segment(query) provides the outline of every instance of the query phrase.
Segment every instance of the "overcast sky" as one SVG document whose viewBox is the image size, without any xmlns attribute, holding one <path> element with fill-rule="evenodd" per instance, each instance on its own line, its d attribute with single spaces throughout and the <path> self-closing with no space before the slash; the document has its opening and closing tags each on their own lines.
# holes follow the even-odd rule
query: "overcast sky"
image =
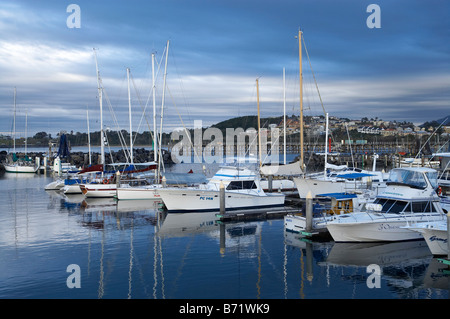
<svg viewBox="0 0 450 319">
<path fill-rule="evenodd" d="M 17 131 L 24 131 L 26 113 L 28 117 L 28 136 L 42 130 L 54 134 L 61 130 L 87 132 L 86 112 L 88 108 L 91 131 L 99 130 L 99 107 L 94 49 L 96 48 L 99 70 L 108 100 L 104 99 L 104 127 L 129 129 L 127 68 L 131 69 L 132 120 L 133 130 L 145 131 L 152 126 L 152 79 L 151 54 L 155 52 L 158 71 L 156 100 L 158 125 L 162 100 L 165 46 L 169 40 L 167 86 L 164 112 L 165 132 L 181 126 L 193 127 L 194 120 L 202 120 L 205 127 L 232 117 L 257 114 L 256 81 L 258 77 L 261 117 L 283 115 L 283 67 L 286 71 L 286 108 L 288 115 L 299 114 L 299 99 L 298 30 L 302 29 L 309 59 L 303 50 L 304 94 L 305 115 L 324 114 L 310 68 L 311 63 L 325 110 L 331 115 L 356 119 L 364 117 L 421 123 L 450 115 L 450 1 L 394 0 L 351 1 L 299 0 L 218 0 L 98 1 L 70 0 L 15 1 L 1 0 L 0 7 L 0 106 L 2 112 L 0 132 L 8 133 L 12 130 L 14 86 L 17 88 Z M 381 28 L 369 28 L 365 20 L 374 12 L 366 12 L 370 4 L 379 4 Z M 66 21 L 74 11 L 67 12 L 67 7 L 73 3 L 80 7 L 80 28 L 69 28 Z M 140 119 L 146 106 L 145 118 Z"/>
</svg>

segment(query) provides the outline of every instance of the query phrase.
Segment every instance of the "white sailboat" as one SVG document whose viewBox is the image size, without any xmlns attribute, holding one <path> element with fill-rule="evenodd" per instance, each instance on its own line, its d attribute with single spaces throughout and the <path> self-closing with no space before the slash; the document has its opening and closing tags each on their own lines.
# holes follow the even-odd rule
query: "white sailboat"
<svg viewBox="0 0 450 319">
<path fill-rule="evenodd" d="M 163 113 L 165 94 L 164 94 L 166 85 L 167 65 L 168 57 L 169 41 L 167 41 L 165 67 L 163 90 L 161 117 L 161 123 L 160 130 L 161 134 L 159 140 L 157 137 L 156 119 L 155 88 L 154 61 L 155 55 L 152 53 L 152 85 L 153 105 L 153 109 L 154 151 L 154 161 L 158 168 L 156 172 L 155 180 L 155 184 L 151 184 L 135 186 L 124 184 L 117 188 L 116 194 L 117 200 L 129 200 L 152 199 L 159 199 L 160 197 L 158 191 L 161 187 L 161 183 L 159 185 L 161 164 L 163 163 L 161 148 L 162 133 Z"/>
<path fill-rule="evenodd" d="M 414 226 L 419 223 L 443 221 L 445 217 L 439 198 L 436 192 L 437 184 L 437 171 L 429 168 L 398 168 L 391 170 L 386 189 L 378 195 L 373 204 L 367 204 L 363 212 L 337 216 L 327 224 L 327 228 L 335 242 L 368 242 L 413 240 L 423 238 L 418 232 L 410 230 L 406 226 Z"/>
<path fill-rule="evenodd" d="M 328 112 L 326 115 L 325 160 L 324 172 L 295 178 L 294 179 L 300 198 L 306 198 L 308 192 L 314 199 L 318 194 L 327 193 L 337 193 L 359 191 L 366 189 L 371 189 L 376 191 L 380 191 L 386 187 L 386 181 L 388 177 L 388 174 L 376 170 L 376 161 L 377 155 L 374 156 L 372 171 L 355 168 L 348 168 L 346 165 L 338 166 L 327 163 L 328 147 Z"/>
<path fill-rule="evenodd" d="M 14 107 L 13 130 L 13 152 L 12 156 L 8 161 L 8 162 L 4 164 L 5 171 L 9 173 L 36 173 L 39 168 L 39 164 L 28 158 L 27 153 L 27 115 L 26 113 L 25 134 L 25 158 L 17 158 L 15 141 L 16 139 L 16 88 L 14 88 Z"/>
</svg>

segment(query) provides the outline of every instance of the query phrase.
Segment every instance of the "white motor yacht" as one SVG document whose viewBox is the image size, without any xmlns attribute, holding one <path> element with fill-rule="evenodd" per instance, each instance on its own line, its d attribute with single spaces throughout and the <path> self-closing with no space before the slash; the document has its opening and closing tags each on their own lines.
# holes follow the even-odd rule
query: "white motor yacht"
<svg viewBox="0 0 450 319">
<path fill-rule="evenodd" d="M 367 204 L 364 211 L 357 213 L 335 216 L 333 220 L 327 223 L 327 228 L 335 242 L 365 242 L 413 240 L 422 238 L 421 234 L 404 227 L 413 225 L 418 223 L 440 221 L 444 220 L 445 214 L 440 204 L 440 199 L 436 193 L 437 185 L 437 170 L 422 167 L 418 168 L 410 168 L 398 168 L 391 170 L 386 189 L 378 195 L 373 203 Z"/>
<path fill-rule="evenodd" d="M 167 187 L 159 189 L 158 192 L 166 207 L 169 212 L 189 212 L 216 211 L 220 211 L 220 184 L 222 183 L 225 189 L 225 206 L 226 210 L 235 210 L 261 208 L 275 207 L 284 205 L 285 195 L 280 193 L 265 193 L 261 187 L 259 176 L 255 171 L 248 168 L 240 167 L 227 166 L 220 168 L 214 176 L 205 184 L 201 184 L 196 187 Z"/>
</svg>

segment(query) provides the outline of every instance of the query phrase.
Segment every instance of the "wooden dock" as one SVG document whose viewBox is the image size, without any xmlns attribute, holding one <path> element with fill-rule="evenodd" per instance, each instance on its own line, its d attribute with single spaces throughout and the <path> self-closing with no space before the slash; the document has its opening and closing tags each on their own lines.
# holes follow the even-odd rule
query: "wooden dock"
<svg viewBox="0 0 450 319">
<path fill-rule="evenodd" d="M 280 219 L 289 213 L 298 212 L 299 208 L 297 207 L 286 206 L 281 208 L 267 209 L 241 210 L 222 213 L 217 213 L 216 216 L 219 222 L 228 222 L 251 221 L 265 220 L 276 219 Z"/>
</svg>

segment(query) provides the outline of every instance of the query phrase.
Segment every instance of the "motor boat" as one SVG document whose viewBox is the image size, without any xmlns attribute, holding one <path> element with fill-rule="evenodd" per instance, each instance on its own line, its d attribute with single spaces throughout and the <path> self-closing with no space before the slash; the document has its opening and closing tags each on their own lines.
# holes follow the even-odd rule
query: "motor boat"
<svg viewBox="0 0 450 319">
<path fill-rule="evenodd" d="M 439 197 L 436 191 L 437 187 L 437 170 L 423 167 L 411 167 L 409 168 L 396 168 L 391 170 L 388 182 L 386 184 L 386 189 L 377 195 L 375 201 L 366 205 L 362 212 L 335 216 L 332 221 L 327 223 L 327 228 L 335 242 L 374 242 L 411 240 L 422 239 L 421 234 L 404 226 L 413 226 L 419 223 L 441 221 L 445 219 L 445 214 L 441 206 Z"/>
<path fill-rule="evenodd" d="M 160 196 L 169 212 L 187 212 L 220 211 L 220 188 L 222 184 L 225 191 L 225 206 L 226 210 L 237 210 L 275 207 L 284 205 L 285 195 L 280 193 L 265 193 L 261 186 L 259 174 L 254 170 L 246 167 L 238 166 L 225 166 L 220 168 L 212 178 L 207 183 L 201 184 L 195 187 L 165 187 L 158 190 Z"/>
</svg>

